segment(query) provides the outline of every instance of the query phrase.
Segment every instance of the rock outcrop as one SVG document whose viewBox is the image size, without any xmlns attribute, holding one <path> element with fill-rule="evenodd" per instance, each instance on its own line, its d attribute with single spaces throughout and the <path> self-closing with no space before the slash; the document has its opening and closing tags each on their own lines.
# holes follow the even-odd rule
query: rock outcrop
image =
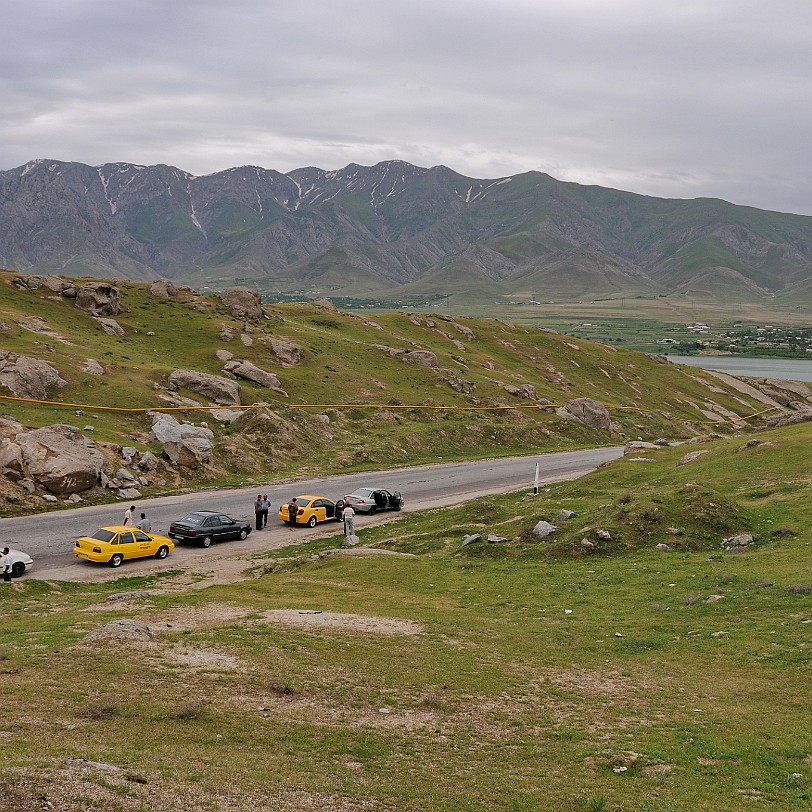
<svg viewBox="0 0 812 812">
<path fill-rule="evenodd" d="M 590 398 L 578 398 L 571 401 L 562 409 L 556 411 L 561 416 L 574 418 L 585 425 L 600 430 L 607 430 L 613 433 L 618 429 L 611 420 L 608 410 L 602 403 Z"/>
<path fill-rule="evenodd" d="M 434 352 L 427 350 L 415 350 L 404 354 L 403 358 L 406 362 L 417 365 L 435 368 L 439 367 L 439 360 Z"/>
<path fill-rule="evenodd" d="M 61 423 L 39 429 L 18 433 L 13 440 L 4 440 L 0 449 L 0 469 L 3 474 L 16 481 L 29 480 L 57 495 L 67 495 L 88 490 L 98 483 L 104 459 L 94 442 L 84 437 L 78 428 Z"/>
<path fill-rule="evenodd" d="M 150 287 L 150 294 L 158 298 L 168 298 L 177 296 L 177 287 L 170 281 L 166 279 L 161 279 L 152 283 Z"/>
<path fill-rule="evenodd" d="M 232 380 L 207 373 L 198 372 L 193 370 L 178 369 L 169 374 L 169 384 L 172 389 L 182 388 L 191 390 L 221 405 L 236 406 L 241 405 L 239 384 Z"/>
<path fill-rule="evenodd" d="M 227 373 L 246 380 L 249 380 L 262 386 L 276 391 L 283 392 L 278 376 L 271 372 L 264 370 L 250 362 L 246 360 L 239 360 L 235 359 L 227 362 L 222 370 Z"/>
<path fill-rule="evenodd" d="M 221 295 L 221 299 L 233 317 L 244 320 L 254 320 L 261 319 L 264 315 L 261 304 L 261 298 L 259 294 L 247 287 L 238 286 L 224 290 Z"/>
<path fill-rule="evenodd" d="M 208 427 L 179 422 L 173 417 L 164 413 L 150 413 L 153 421 L 151 433 L 152 438 L 162 444 L 163 451 L 167 458 L 175 464 L 192 469 L 205 465 L 211 460 L 214 433 Z M 142 458 L 138 466 L 149 470 L 153 464 L 157 465 L 153 454 L 147 457 L 147 452 Z"/>
<path fill-rule="evenodd" d="M 66 381 L 62 379 L 57 369 L 46 362 L 11 352 L 0 350 L 0 385 L 10 391 L 15 397 L 38 399 L 45 399 L 49 388 L 55 387 L 59 388 L 66 385 Z"/>
<path fill-rule="evenodd" d="M 79 286 L 76 290 L 76 299 L 75 303 L 77 307 L 88 312 L 92 315 L 98 317 L 108 317 L 117 315 L 120 311 L 120 292 L 115 286 L 105 282 L 92 282 Z"/>
<path fill-rule="evenodd" d="M 272 350 L 277 359 L 282 363 L 286 365 L 292 366 L 299 363 L 302 359 L 304 354 L 304 348 L 296 343 L 274 338 L 270 338 L 269 343 Z"/>
</svg>

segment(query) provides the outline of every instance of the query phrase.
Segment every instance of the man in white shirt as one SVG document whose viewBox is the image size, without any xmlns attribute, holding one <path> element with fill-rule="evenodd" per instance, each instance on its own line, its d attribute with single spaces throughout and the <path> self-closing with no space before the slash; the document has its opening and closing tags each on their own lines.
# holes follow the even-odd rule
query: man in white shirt
<svg viewBox="0 0 812 812">
<path fill-rule="evenodd" d="M 123 525 L 132 526 L 134 514 L 136 508 L 133 504 L 126 512 L 125 510 Z"/>
<path fill-rule="evenodd" d="M 8 547 L 4 547 L 2 551 L 2 558 L 0 561 L 0 566 L 2 569 L 2 576 L 4 581 L 10 581 L 12 577 L 13 560 Z"/>
</svg>

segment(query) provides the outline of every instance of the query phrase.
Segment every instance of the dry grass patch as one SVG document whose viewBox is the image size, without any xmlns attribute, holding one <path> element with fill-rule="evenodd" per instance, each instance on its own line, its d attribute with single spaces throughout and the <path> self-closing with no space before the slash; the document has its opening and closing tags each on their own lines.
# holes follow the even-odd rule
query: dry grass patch
<svg viewBox="0 0 812 812">
<path fill-rule="evenodd" d="M 309 630 L 361 634 L 373 634 L 385 636 L 416 635 L 425 632 L 425 627 L 417 622 L 404 619 L 300 609 L 277 609 L 264 612 L 264 618 L 267 623 Z"/>
</svg>

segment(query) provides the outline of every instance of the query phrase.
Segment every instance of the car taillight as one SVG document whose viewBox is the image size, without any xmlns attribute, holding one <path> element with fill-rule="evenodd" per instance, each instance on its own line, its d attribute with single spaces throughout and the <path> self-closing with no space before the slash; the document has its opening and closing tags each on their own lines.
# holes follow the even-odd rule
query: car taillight
<svg viewBox="0 0 812 812">
<path fill-rule="evenodd" d="M 196 536 L 196 530 L 192 529 L 191 529 L 187 531 L 187 534 L 190 536 Z"/>
<path fill-rule="evenodd" d="M 101 548 L 97 546 L 93 548 L 93 552 L 96 553 L 100 554 L 101 552 Z"/>
<path fill-rule="evenodd" d="M 304 510 L 303 508 L 299 508 L 297 512 L 297 515 L 302 515 L 304 514 Z"/>
</svg>

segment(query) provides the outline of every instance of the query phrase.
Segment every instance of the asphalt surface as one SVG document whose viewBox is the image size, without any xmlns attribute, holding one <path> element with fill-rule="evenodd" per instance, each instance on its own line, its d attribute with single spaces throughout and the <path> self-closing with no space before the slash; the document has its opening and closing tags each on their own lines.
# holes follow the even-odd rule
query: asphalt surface
<svg viewBox="0 0 812 812">
<path fill-rule="evenodd" d="M 525 487 L 532 491 L 536 462 L 539 466 L 539 484 L 574 478 L 589 472 L 603 463 L 622 456 L 623 448 L 613 447 L 521 457 L 434 464 L 374 472 L 327 476 L 290 483 L 239 489 L 212 490 L 151 499 L 135 500 L 137 516 L 144 511 L 152 522 L 152 533 L 167 534 L 169 523 L 194 510 L 215 510 L 254 523 L 253 503 L 258 493 L 268 494 L 271 505 L 267 529 L 253 531 L 245 541 L 221 542 L 205 551 L 207 558 L 260 551 L 336 533 L 341 525 L 329 521 L 313 529 L 299 528 L 292 530 L 277 520 L 276 513 L 280 505 L 301 494 L 313 494 L 337 499 L 360 487 L 382 488 L 403 493 L 405 512 L 456 504 L 485 495 L 515 491 Z M 74 540 L 102 526 L 120 524 L 129 502 L 116 505 L 101 505 L 73 508 L 34 516 L 0 519 L 0 544 L 24 550 L 35 560 L 29 576 L 65 580 L 83 580 L 102 565 L 77 560 L 72 553 Z M 179 544 L 166 561 L 159 562 L 154 559 L 131 561 L 115 572 L 117 577 L 182 566 L 190 558 L 203 552 L 198 546 Z M 383 520 L 392 514 L 380 514 L 373 518 L 360 513 L 355 520 L 357 529 Z"/>
</svg>

